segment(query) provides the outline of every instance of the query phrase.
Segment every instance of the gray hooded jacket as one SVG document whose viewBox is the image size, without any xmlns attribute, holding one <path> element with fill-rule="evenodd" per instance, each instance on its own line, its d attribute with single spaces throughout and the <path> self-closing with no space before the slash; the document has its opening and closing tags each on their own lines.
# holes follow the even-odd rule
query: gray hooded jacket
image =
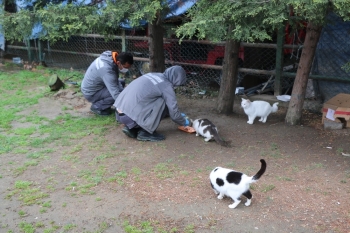
<svg viewBox="0 0 350 233">
<path fill-rule="evenodd" d="M 81 85 L 81 90 L 84 95 L 88 96 L 92 96 L 98 91 L 106 87 L 113 98 L 116 99 L 120 93 L 123 89 L 122 85 L 118 80 L 119 75 L 119 71 L 118 67 L 114 62 L 112 56 L 112 51 L 105 51 L 97 58 L 92 63 L 89 67 L 85 74 L 84 78 Z"/>
<path fill-rule="evenodd" d="M 118 97 L 115 102 L 114 105 L 117 109 L 125 114 L 137 123 L 141 127 L 150 133 L 154 132 L 160 123 L 162 113 L 167 105 L 170 117 L 176 124 L 184 125 L 186 120 L 181 114 L 178 108 L 176 97 L 174 90 L 174 86 L 184 85 L 186 81 L 186 74 L 184 69 L 180 66 L 173 66 L 167 69 L 166 69 L 164 73 L 149 73 L 142 76 L 131 82 Z"/>
</svg>

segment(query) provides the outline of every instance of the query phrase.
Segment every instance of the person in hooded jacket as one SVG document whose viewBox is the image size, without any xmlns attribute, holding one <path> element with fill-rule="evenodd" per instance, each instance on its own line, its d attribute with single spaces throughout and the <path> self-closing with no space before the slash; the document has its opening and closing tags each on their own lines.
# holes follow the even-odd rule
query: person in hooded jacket
<svg viewBox="0 0 350 233">
<path fill-rule="evenodd" d="M 186 74 L 184 69 L 180 66 L 172 66 L 163 73 L 147 73 L 132 81 L 117 98 L 114 104 L 116 111 L 116 120 L 126 126 L 122 130 L 126 135 L 132 138 L 136 138 L 141 141 L 156 141 L 165 140 L 164 136 L 156 132 L 161 120 L 168 115 L 173 121 L 179 125 L 186 126 L 190 126 L 190 120 L 185 114 L 180 112 L 178 108 L 174 87 L 177 86 L 184 85 L 186 81 Z"/>
<path fill-rule="evenodd" d="M 109 51 L 105 51 L 97 58 L 93 61 L 87 70 L 84 76 L 81 86 L 81 90 L 84 96 L 88 101 L 92 103 L 90 110 L 98 115 L 110 115 L 112 112 L 111 107 L 117 98 L 119 94 L 123 91 L 125 84 L 124 80 L 119 80 L 119 72 L 126 73 L 128 69 L 133 63 L 133 57 L 131 53 L 123 52 L 118 54 L 117 52 Z"/>
</svg>

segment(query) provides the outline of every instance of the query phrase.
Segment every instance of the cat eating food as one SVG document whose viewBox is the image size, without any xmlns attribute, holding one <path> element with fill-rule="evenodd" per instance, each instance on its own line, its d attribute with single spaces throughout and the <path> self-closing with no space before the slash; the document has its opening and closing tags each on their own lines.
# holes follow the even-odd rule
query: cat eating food
<svg viewBox="0 0 350 233">
<path fill-rule="evenodd" d="M 259 100 L 251 102 L 249 99 L 246 99 L 242 98 L 242 100 L 241 105 L 244 110 L 244 112 L 248 115 L 248 119 L 247 123 L 252 125 L 256 117 L 260 117 L 259 121 L 263 123 L 265 123 L 270 113 L 273 113 L 278 111 L 278 102 L 275 103 L 271 106 L 268 102 Z"/>
<path fill-rule="evenodd" d="M 222 199 L 225 196 L 231 197 L 234 202 L 228 206 L 230 208 L 235 208 L 241 201 L 241 194 L 247 198 L 245 205 L 248 206 L 251 204 L 252 195 L 249 189 L 250 188 L 250 184 L 256 182 L 264 173 L 266 169 L 266 163 L 264 159 L 260 159 L 261 167 L 259 171 L 253 176 L 247 176 L 246 174 L 229 169 L 218 167 L 214 168 L 210 174 L 210 180 L 211 186 L 216 194 L 218 199 Z"/>
<path fill-rule="evenodd" d="M 194 119 L 192 126 L 195 130 L 196 132 L 196 136 L 202 135 L 205 139 L 203 139 L 207 142 L 213 139 L 219 144 L 228 148 L 229 144 L 228 142 L 223 140 L 219 137 L 217 128 L 212 122 L 207 119 L 196 119 L 195 121 Z"/>
</svg>

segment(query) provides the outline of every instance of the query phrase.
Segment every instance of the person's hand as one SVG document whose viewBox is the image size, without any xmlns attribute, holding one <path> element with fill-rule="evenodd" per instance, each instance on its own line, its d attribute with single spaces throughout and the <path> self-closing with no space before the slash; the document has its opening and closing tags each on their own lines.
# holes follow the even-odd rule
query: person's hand
<svg viewBox="0 0 350 233">
<path fill-rule="evenodd" d="M 187 126 L 191 126 L 192 122 L 192 121 L 185 113 L 181 113 L 181 117 L 182 115 L 185 119 L 185 122 L 184 126 L 186 127 Z"/>
</svg>

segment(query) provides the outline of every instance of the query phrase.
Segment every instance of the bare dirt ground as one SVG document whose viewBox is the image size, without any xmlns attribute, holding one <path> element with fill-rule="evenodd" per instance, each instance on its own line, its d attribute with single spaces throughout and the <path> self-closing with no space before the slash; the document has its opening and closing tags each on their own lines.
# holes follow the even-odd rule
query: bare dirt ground
<svg viewBox="0 0 350 233">
<path fill-rule="evenodd" d="M 13 166 L 4 167 L 10 161 L 20 162 L 22 158 L 15 154 L 2 155 L 1 203 L 1 225 L 0 232 L 7 232 L 6 229 L 17 229 L 12 232 L 20 232 L 18 226 L 21 221 L 32 223 L 40 221 L 46 225 L 55 224 L 62 227 L 74 223 L 74 228 L 66 232 L 124 232 L 122 223 L 126 220 L 135 225 L 142 221 L 148 221 L 169 231 L 175 227 L 180 232 L 350 232 L 350 156 L 350 129 L 345 129 L 332 131 L 323 130 L 320 114 L 304 112 L 303 124 L 299 126 L 288 126 L 283 122 L 287 110 L 283 107 L 276 113 L 270 115 L 266 123 L 261 123 L 256 119 L 253 125 L 247 124 L 247 117 L 239 106 L 238 100 L 231 116 L 219 115 L 215 113 L 216 98 L 196 99 L 178 96 L 180 110 L 193 118 L 208 118 L 218 127 L 221 136 L 232 143 L 233 147 L 225 148 L 214 142 L 206 142 L 200 137 L 178 130 L 177 125 L 168 118 L 161 123 L 158 132 L 166 135 L 166 140 L 158 143 L 142 142 L 128 138 L 121 132 L 122 125 L 112 124 L 103 138 L 97 139 L 91 135 L 78 140 L 72 145 L 61 148 L 37 166 L 31 167 L 18 177 L 10 176 Z M 251 206 L 247 207 L 243 204 L 245 200 L 235 209 L 227 208 L 232 202 L 227 196 L 222 200 L 217 199 L 209 184 L 209 173 L 216 165 L 244 172 L 248 175 L 253 175 L 259 170 L 261 157 L 267 161 L 267 171 L 252 188 L 253 199 Z M 39 213 L 40 206 L 23 206 L 18 200 L 5 198 L 15 181 L 23 179 L 34 181 L 37 187 L 53 185 L 54 189 L 48 199 L 53 204 L 49 212 Z M 59 92 L 55 97 L 43 98 L 34 108 L 43 116 L 52 119 L 61 114 L 63 105 L 74 107 L 69 111 L 74 115 L 91 118 L 96 117 L 89 112 L 90 104 L 83 99 L 72 94 L 69 90 Z M 91 195 L 75 193 L 74 187 L 68 186 L 72 182 L 82 182 L 81 172 L 88 169 L 98 172 L 99 168 L 111 175 L 125 170 L 128 174 L 125 178 L 110 182 L 103 182 L 94 187 Z M 70 151 L 77 145 L 83 145 L 82 149 L 70 154 L 80 162 L 64 159 L 64 152 Z M 95 160 L 113 147 L 113 156 L 100 161 Z M 19 217 L 18 210 L 24 210 L 28 215 Z M 65 232 L 61 227 L 57 232 Z"/>
</svg>

